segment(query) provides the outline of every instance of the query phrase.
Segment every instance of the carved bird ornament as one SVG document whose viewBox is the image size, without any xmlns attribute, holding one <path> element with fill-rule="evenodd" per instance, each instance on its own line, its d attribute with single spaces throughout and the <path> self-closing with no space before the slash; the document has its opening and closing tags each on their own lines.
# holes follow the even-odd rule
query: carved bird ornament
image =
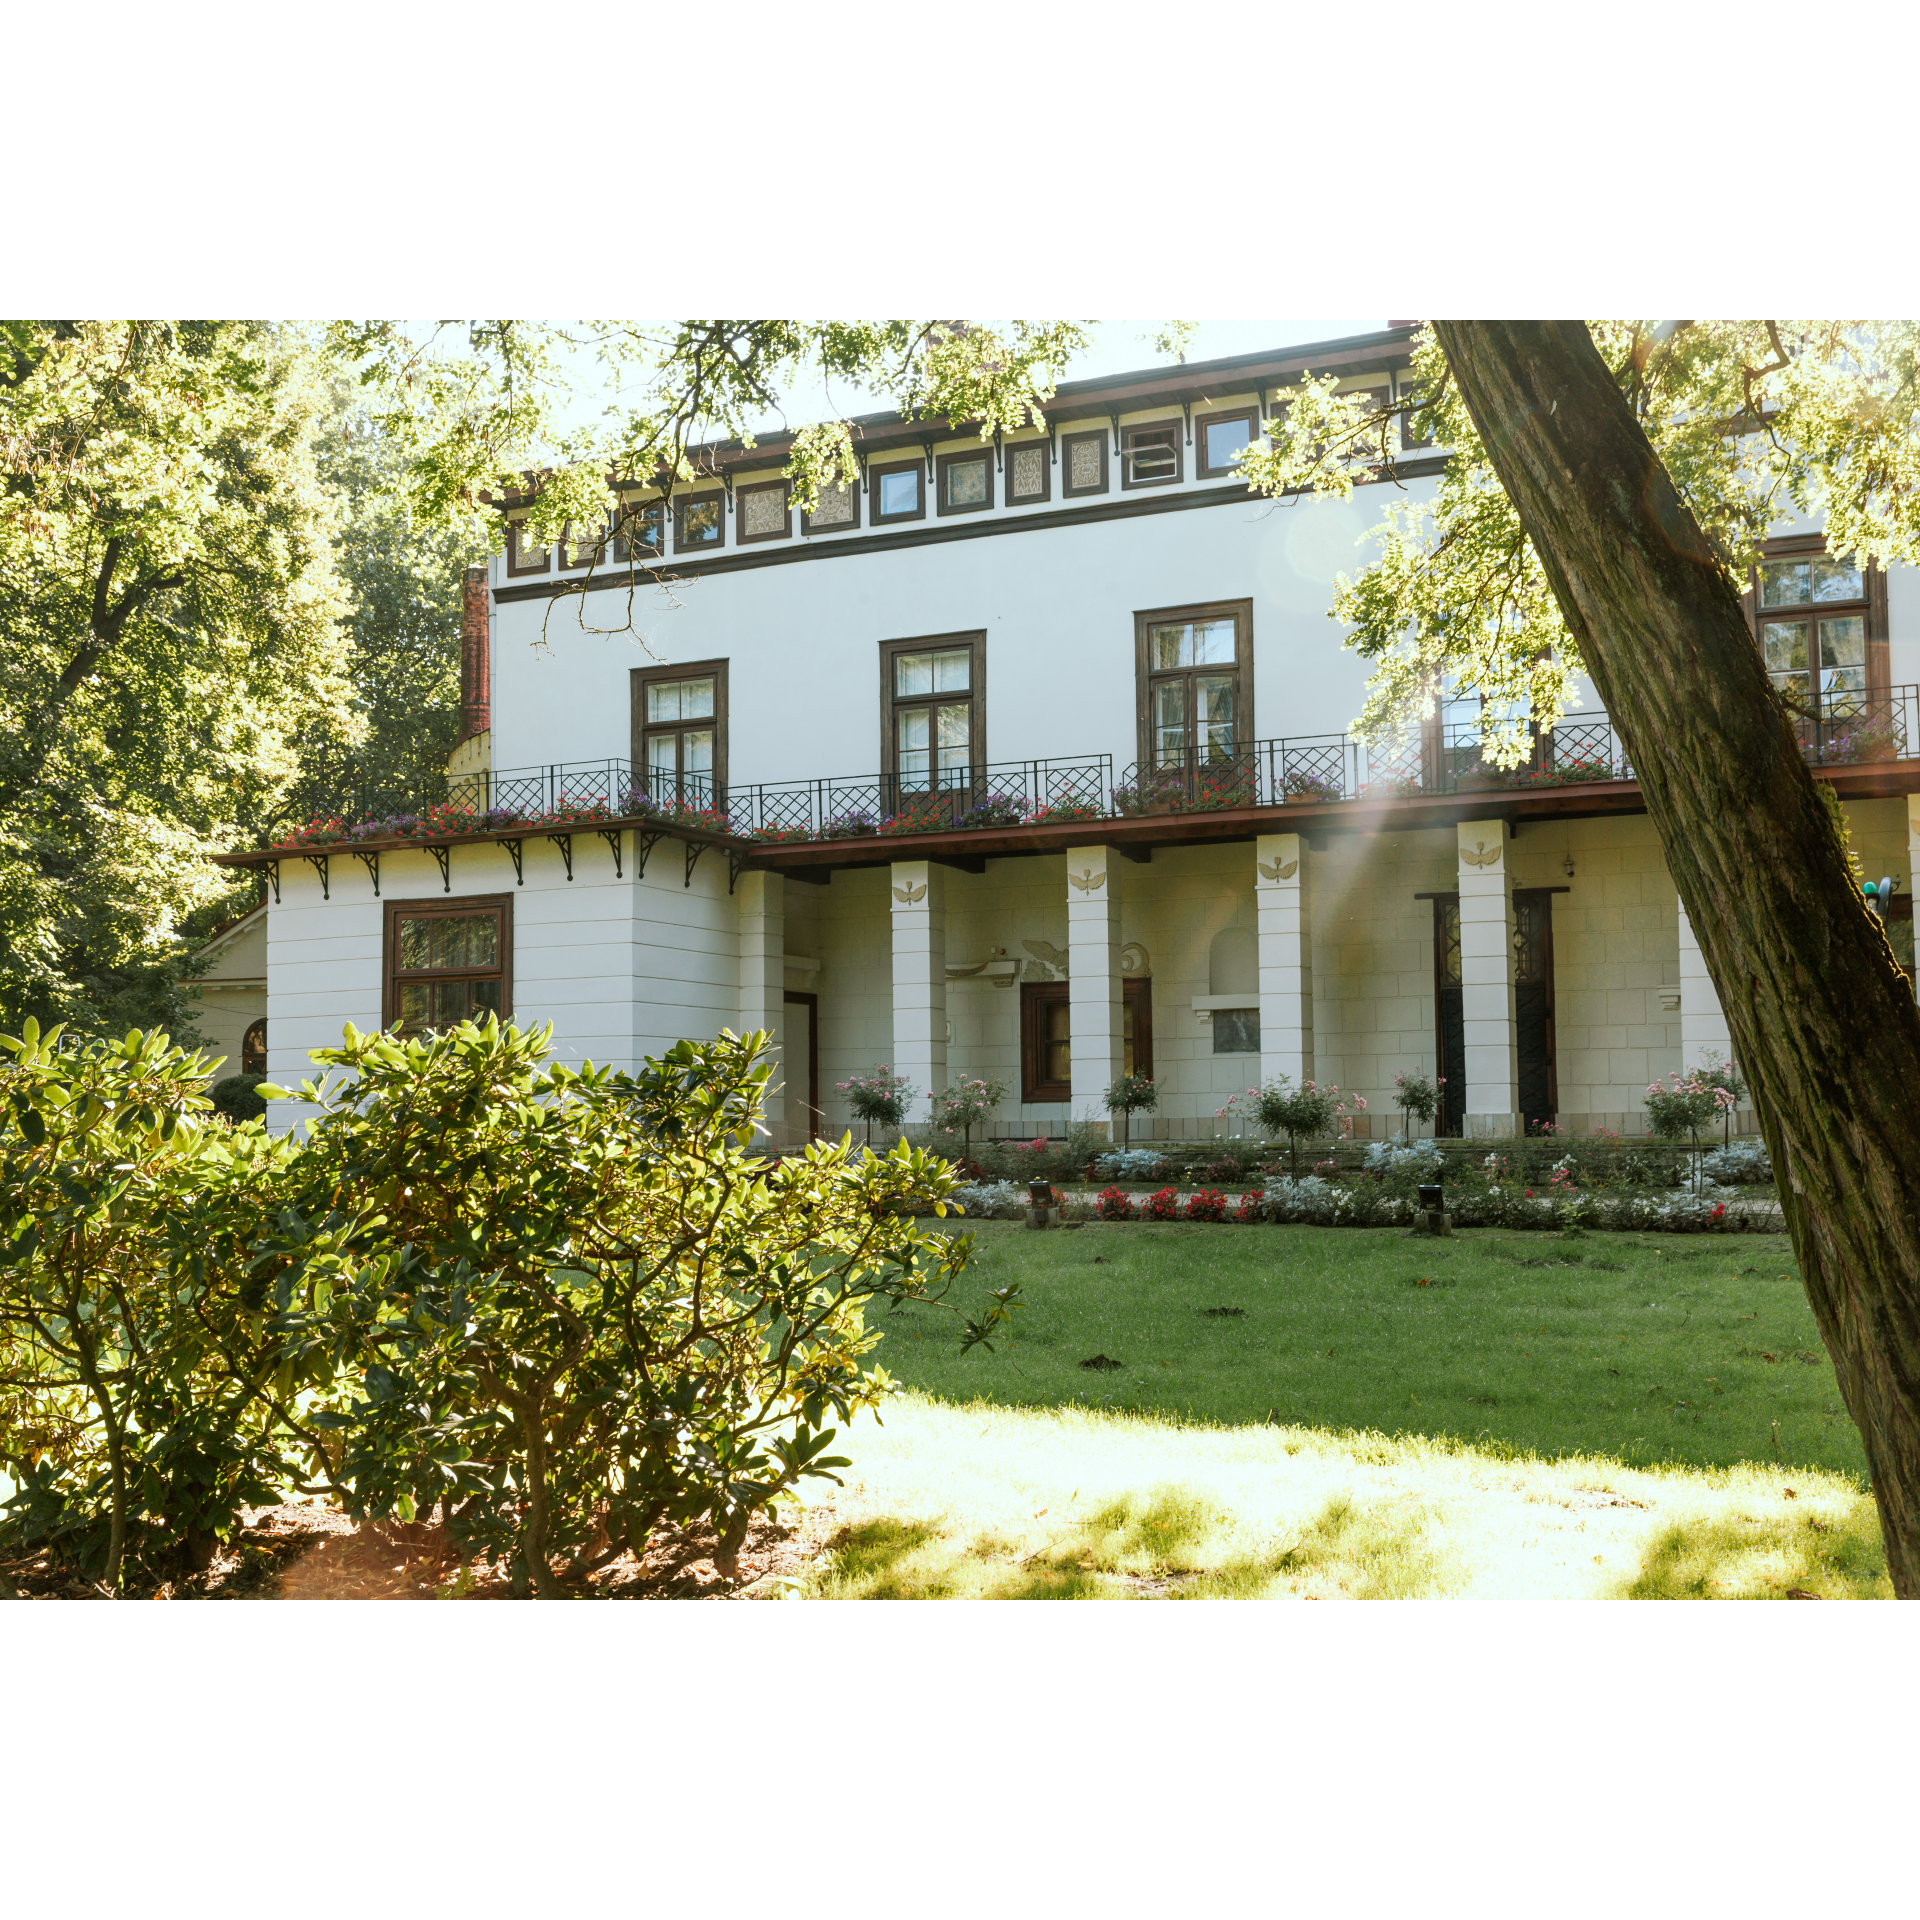
<svg viewBox="0 0 1920 1920">
<path fill-rule="evenodd" d="M 1090 893 L 1104 886 L 1107 876 L 1103 873 L 1095 875 L 1090 868 L 1084 870 L 1079 874 L 1069 874 L 1072 885 L 1083 893 Z"/>
<path fill-rule="evenodd" d="M 925 896 L 927 889 L 924 884 L 917 886 L 910 884 L 904 887 L 897 886 L 892 888 L 894 897 L 905 904 L 911 905 L 916 904 Z"/>
<path fill-rule="evenodd" d="M 1483 869 L 1498 863 L 1501 857 L 1501 849 L 1497 846 L 1490 850 L 1486 847 L 1484 841 L 1478 841 L 1473 851 L 1461 850 L 1460 857 L 1466 864 Z"/>
<path fill-rule="evenodd" d="M 1284 864 L 1257 862 L 1259 872 L 1267 881 L 1275 883 L 1291 879 L 1297 871 L 1299 863 L 1297 858 Z"/>
</svg>

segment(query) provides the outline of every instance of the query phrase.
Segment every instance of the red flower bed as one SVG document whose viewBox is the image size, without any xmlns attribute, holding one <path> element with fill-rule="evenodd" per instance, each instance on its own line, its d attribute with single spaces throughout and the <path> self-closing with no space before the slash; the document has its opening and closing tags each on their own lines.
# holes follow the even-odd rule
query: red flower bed
<svg viewBox="0 0 1920 1920">
<path fill-rule="evenodd" d="M 1227 1203 L 1224 1194 L 1217 1189 L 1208 1188 L 1197 1191 L 1190 1200 L 1186 1212 L 1186 1217 L 1193 1220 L 1218 1222 L 1225 1219 Z"/>
<path fill-rule="evenodd" d="M 1164 1187 L 1149 1197 L 1145 1204 L 1145 1217 L 1152 1220 L 1173 1220 L 1182 1216 L 1181 1199 L 1173 1187 Z"/>
<path fill-rule="evenodd" d="M 1095 1204 L 1099 1217 L 1104 1220 L 1129 1220 L 1135 1217 L 1130 1196 L 1116 1185 L 1110 1185 L 1098 1194 Z"/>
</svg>

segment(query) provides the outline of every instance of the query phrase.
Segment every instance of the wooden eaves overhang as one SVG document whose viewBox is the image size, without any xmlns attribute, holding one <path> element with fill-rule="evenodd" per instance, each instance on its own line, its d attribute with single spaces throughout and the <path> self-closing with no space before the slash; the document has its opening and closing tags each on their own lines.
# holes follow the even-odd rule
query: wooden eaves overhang
<svg viewBox="0 0 1920 1920">
<path fill-rule="evenodd" d="M 277 900 L 281 865 L 303 860 L 317 870 L 329 898 L 331 861 L 351 857 L 368 869 L 378 897 L 380 857 L 397 852 L 427 852 L 439 863 L 444 891 L 451 892 L 451 850 L 464 844 L 505 846 L 523 884 L 522 843 L 532 838 L 551 841 L 562 850 L 569 881 L 574 877 L 576 843 L 600 839 L 617 878 L 625 878 L 627 832 L 638 877 L 663 841 L 680 842 L 684 886 L 708 850 L 726 858 L 731 892 L 741 872 L 761 870 L 824 885 L 835 870 L 882 867 L 899 860 L 925 859 L 964 871 L 984 873 L 986 859 L 1047 855 L 1088 844 L 1109 845 L 1131 860 L 1149 861 L 1154 848 L 1246 842 L 1266 833 L 1300 832 L 1320 847 L 1334 834 L 1375 834 L 1450 827 L 1465 819 L 1502 819 L 1516 836 L 1526 823 L 1639 814 L 1646 809 L 1637 781 L 1617 780 L 1530 789 L 1503 789 L 1175 812 L 1043 824 L 774 843 L 638 814 L 604 822 L 542 823 L 437 837 L 397 836 L 320 846 L 231 852 L 212 856 L 224 868 L 258 871 L 270 880 Z M 1844 801 L 1891 797 L 1920 791 L 1920 758 L 1810 769 Z"/>
<path fill-rule="evenodd" d="M 1197 406 L 1255 390 L 1276 391 L 1311 374 L 1345 378 L 1410 365 L 1414 329 L 1402 327 L 1312 344 L 1300 350 L 1257 352 L 1169 368 L 1150 369 L 1060 383 L 1045 410 L 1050 429 L 1158 406 Z M 921 450 L 927 442 L 979 437 L 980 422 L 929 417 L 909 419 L 895 410 L 856 416 L 849 423 L 856 449 L 864 456 Z M 780 433 L 757 438 L 750 449 L 736 439 L 686 449 L 700 479 L 785 467 L 795 435 Z M 538 490 L 530 485 L 525 491 L 482 496 L 486 504 L 503 513 L 531 505 Z M 640 491 L 660 484 L 635 476 L 617 481 L 622 490 Z"/>
</svg>

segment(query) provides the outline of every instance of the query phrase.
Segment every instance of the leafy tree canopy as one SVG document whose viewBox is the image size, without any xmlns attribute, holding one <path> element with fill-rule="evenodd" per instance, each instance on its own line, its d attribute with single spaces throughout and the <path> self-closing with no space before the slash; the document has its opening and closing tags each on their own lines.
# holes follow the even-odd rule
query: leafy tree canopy
<svg viewBox="0 0 1920 1920">
<path fill-rule="evenodd" d="M 1438 341 L 1424 329 L 1415 348 L 1416 403 L 1384 414 L 1312 376 L 1290 391 L 1268 426 L 1270 444 L 1242 458 L 1251 486 L 1272 496 L 1306 489 L 1341 499 L 1372 471 L 1395 477 L 1393 412 L 1450 455 L 1432 500 L 1391 502 L 1373 535 L 1377 557 L 1353 575 L 1340 575 L 1330 614 L 1351 627 L 1350 645 L 1376 664 L 1358 730 L 1369 737 L 1404 731 L 1430 711 L 1441 684 L 1484 696 L 1483 731 L 1491 758 L 1513 765 L 1527 753 L 1529 712 L 1545 727 L 1558 719 L 1584 663 L 1510 497 L 1502 487 Z M 1738 591 L 1761 542 L 1784 518 L 1823 514 L 1830 551 L 1861 562 L 1920 564 L 1920 324 L 1906 321 L 1594 322 L 1589 332 L 1664 465 Z"/>
<path fill-rule="evenodd" d="M 1079 322 L 688 320 L 655 327 L 623 321 L 539 322 L 491 319 L 411 329 L 395 321 L 340 322 L 328 330 L 332 350 L 359 369 L 378 427 L 411 461 L 410 504 L 423 522 L 479 528 L 484 494 L 523 492 L 536 472 L 539 486 L 527 520 L 532 531 L 552 541 L 566 527 L 603 525 L 622 484 L 675 486 L 694 477 L 698 445 L 719 437 L 753 443 L 754 423 L 783 410 L 784 396 L 809 377 L 877 392 L 910 417 L 977 423 L 982 435 L 1039 422 L 1061 372 L 1092 338 Z M 800 427 L 788 466 L 797 505 L 813 508 L 821 486 L 858 480 L 848 422 L 828 419 Z M 579 395 L 589 378 L 606 398 L 599 418 L 583 420 Z M 1173 347 L 1184 337 L 1177 325 L 1156 338 Z"/>
<path fill-rule="evenodd" d="M 316 468 L 312 430 L 326 399 L 313 353 L 255 322 L 0 322 L 0 1013 L 111 1018 L 117 1002 L 166 993 L 176 920 L 227 884 L 202 856 L 283 786 L 295 768 L 299 729 L 324 719 L 352 727 L 336 626 L 345 601 L 334 553 L 336 514 Z"/>
</svg>

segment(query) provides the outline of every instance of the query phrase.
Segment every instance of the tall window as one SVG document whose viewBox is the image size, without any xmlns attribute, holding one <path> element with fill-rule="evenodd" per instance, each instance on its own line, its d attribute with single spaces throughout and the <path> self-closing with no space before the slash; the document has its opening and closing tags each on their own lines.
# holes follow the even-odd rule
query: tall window
<svg viewBox="0 0 1920 1920">
<path fill-rule="evenodd" d="M 385 1018 L 388 1027 L 411 1035 L 493 1015 L 504 1021 L 511 1016 L 511 895 L 387 902 L 385 918 L 386 992 Z"/>
<path fill-rule="evenodd" d="M 960 788 L 970 784 L 970 770 L 984 761 L 984 635 L 953 635 L 883 644 L 884 718 L 890 763 L 888 770 L 900 792 L 911 793 Z"/>
<path fill-rule="evenodd" d="M 1785 542 L 1772 544 L 1758 565 L 1755 581 L 1759 640 L 1771 678 L 1792 706 L 1815 719 L 1860 712 L 1870 695 L 1882 691 L 1870 643 L 1878 638 L 1873 580 L 1860 567 L 1818 551 L 1780 552 Z"/>
<path fill-rule="evenodd" d="M 1021 990 L 1022 1100 L 1026 1103 L 1066 1102 L 1071 1099 L 1070 985 L 1065 981 L 1024 983 Z M 1123 1073 L 1153 1075 L 1151 979 L 1139 977 L 1122 980 Z"/>
<path fill-rule="evenodd" d="M 1179 767 L 1232 758 L 1250 743 L 1250 604 L 1240 602 L 1212 607 L 1178 609 L 1138 616 L 1137 643 L 1142 761 L 1157 768 Z"/>
<path fill-rule="evenodd" d="M 656 803 L 700 807 L 718 804 L 725 787 L 726 662 L 721 659 L 671 668 L 635 670 L 633 688 L 634 766 L 637 780 Z"/>
</svg>

